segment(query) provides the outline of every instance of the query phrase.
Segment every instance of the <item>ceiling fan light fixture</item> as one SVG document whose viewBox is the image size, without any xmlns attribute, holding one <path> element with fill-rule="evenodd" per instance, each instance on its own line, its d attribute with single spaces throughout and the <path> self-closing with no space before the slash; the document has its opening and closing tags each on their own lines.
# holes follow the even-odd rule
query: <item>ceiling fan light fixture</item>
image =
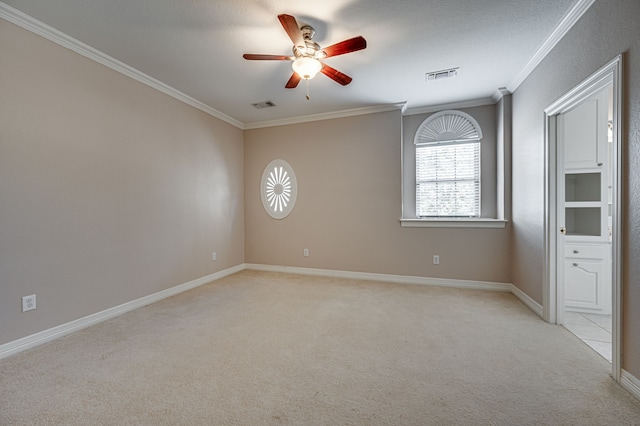
<svg viewBox="0 0 640 426">
<path fill-rule="evenodd" d="M 303 78 L 308 81 L 320 72 L 340 85 L 345 86 L 351 83 L 352 78 L 322 62 L 324 59 L 361 50 L 367 47 L 366 40 L 361 36 L 354 37 L 326 47 L 322 48 L 312 40 L 314 29 L 308 25 L 300 27 L 293 15 L 279 14 L 278 19 L 293 44 L 292 50 L 293 56 L 258 54 L 243 54 L 243 58 L 247 60 L 257 60 L 292 61 L 293 72 L 284 87 L 290 89 L 296 88 Z"/>
<path fill-rule="evenodd" d="M 317 73 L 321 71 L 322 65 L 320 61 L 314 58 L 310 57 L 301 57 L 293 61 L 292 66 L 293 70 L 302 78 L 307 80 L 313 78 Z"/>
</svg>

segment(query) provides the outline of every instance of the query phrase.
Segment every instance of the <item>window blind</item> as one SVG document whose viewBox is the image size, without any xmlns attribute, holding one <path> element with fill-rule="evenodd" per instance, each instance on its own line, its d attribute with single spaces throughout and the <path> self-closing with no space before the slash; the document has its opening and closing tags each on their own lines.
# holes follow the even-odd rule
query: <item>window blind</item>
<svg viewBox="0 0 640 426">
<path fill-rule="evenodd" d="M 480 140 L 468 140 L 462 142 L 456 141 L 416 145 L 416 213 L 418 217 L 480 217 Z"/>
</svg>

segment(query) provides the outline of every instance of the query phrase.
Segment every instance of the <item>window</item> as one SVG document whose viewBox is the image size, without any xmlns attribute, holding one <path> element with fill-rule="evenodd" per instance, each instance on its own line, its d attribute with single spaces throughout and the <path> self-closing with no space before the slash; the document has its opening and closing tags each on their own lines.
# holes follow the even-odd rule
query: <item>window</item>
<svg viewBox="0 0 640 426">
<path fill-rule="evenodd" d="M 510 199 L 511 111 L 511 96 L 505 96 L 495 104 L 464 105 L 464 110 L 441 110 L 435 113 L 429 108 L 410 110 L 404 113 L 402 119 L 402 208 L 400 226 L 407 228 L 506 228 Z M 461 173 L 464 154 L 439 155 L 445 150 L 460 151 L 467 149 L 477 149 L 471 176 Z M 476 198 L 466 196 L 469 184 L 473 187 L 471 191 Z M 470 199 L 472 203 L 478 202 L 476 208 L 466 208 Z M 430 159 L 437 162 L 430 164 L 420 158 Z M 422 200 L 428 200 L 432 205 L 426 207 Z M 478 182 L 474 186 L 470 181 Z"/>
<path fill-rule="evenodd" d="M 414 141 L 416 148 L 416 217 L 481 217 L 480 201 L 481 184 L 480 177 L 480 141 L 482 134 L 480 127 L 472 117 L 460 111 L 442 111 L 427 118 L 418 129 Z"/>
<path fill-rule="evenodd" d="M 422 145 L 416 147 L 416 212 L 418 217 L 480 217 L 480 144 L 478 140 L 474 142 Z"/>
</svg>

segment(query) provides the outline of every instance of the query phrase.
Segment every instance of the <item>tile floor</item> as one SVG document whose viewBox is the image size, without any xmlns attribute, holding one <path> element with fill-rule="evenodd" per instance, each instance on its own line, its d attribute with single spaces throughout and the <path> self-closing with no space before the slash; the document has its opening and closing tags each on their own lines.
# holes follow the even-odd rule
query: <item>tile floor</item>
<svg viewBox="0 0 640 426">
<path fill-rule="evenodd" d="M 612 361 L 612 320 L 611 315 L 604 315 L 564 311 L 564 327 L 574 334 L 589 346 L 610 362 Z"/>
</svg>

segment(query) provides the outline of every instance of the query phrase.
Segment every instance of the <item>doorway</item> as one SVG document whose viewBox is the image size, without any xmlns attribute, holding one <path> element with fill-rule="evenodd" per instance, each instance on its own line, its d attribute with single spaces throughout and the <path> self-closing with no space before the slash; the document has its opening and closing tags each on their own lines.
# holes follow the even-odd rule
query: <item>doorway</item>
<svg viewBox="0 0 640 426">
<path fill-rule="evenodd" d="M 606 359 L 612 362 L 612 289 L 611 285 L 612 255 L 612 203 L 611 171 L 612 167 L 612 124 L 612 78 L 601 80 L 604 87 L 582 100 L 579 104 L 556 115 L 557 160 L 556 164 L 557 182 L 556 216 L 560 233 L 557 240 L 557 321 Z"/>
<path fill-rule="evenodd" d="M 546 109 L 545 230 L 545 255 L 544 318 L 549 322 L 563 325 L 612 362 L 612 375 L 616 381 L 620 381 L 620 334 L 621 208 L 622 163 L 620 129 L 621 105 L 621 66 L 622 56 L 618 56 L 603 68 L 559 99 Z"/>
</svg>

